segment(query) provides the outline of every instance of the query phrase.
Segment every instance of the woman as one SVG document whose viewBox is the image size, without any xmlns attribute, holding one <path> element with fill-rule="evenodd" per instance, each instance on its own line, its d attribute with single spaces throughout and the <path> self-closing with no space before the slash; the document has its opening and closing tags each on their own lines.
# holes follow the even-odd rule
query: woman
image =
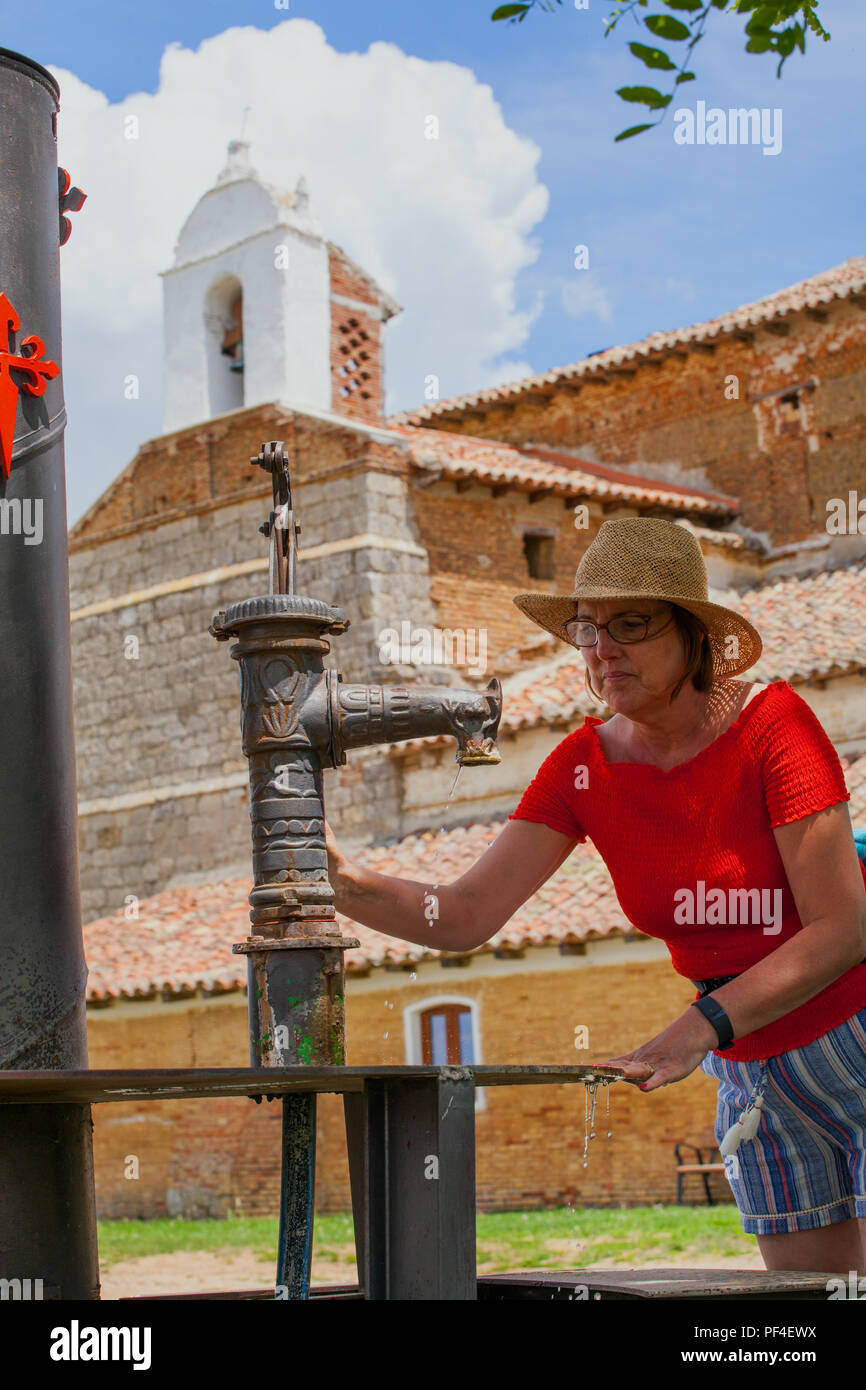
<svg viewBox="0 0 866 1390">
<path fill-rule="evenodd" d="M 757 1133 L 740 1144 L 728 1172 L 745 1231 L 755 1233 L 767 1269 L 864 1273 L 866 1265 L 866 873 L 855 849 L 841 764 L 828 737 L 808 706 L 784 680 L 761 687 L 735 679 L 761 656 L 761 638 L 742 616 L 707 600 L 707 573 L 698 542 L 685 528 L 659 518 L 626 518 L 605 522 L 581 559 L 572 596 L 520 594 L 513 601 L 535 623 L 581 650 L 593 694 L 596 680 L 613 715 L 606 724 L 591 715 L 549 754 L 491 848 L 454 884 L 434 885 L 439 918 L 424 922 L 421 906 L 431 886 L 381 875 L 345 860 L 328 828 L 329 860 L 338 911 L 381 931 L 418 943 L 467 952 L 488 941 L 588 835 L 606 862 L 625 916 L 644 933 L 664 939 L 677 972 L 694 981 L 699 997 L 655 1037 L 612 1063 L 645 1092 L 682 1080 L 699 1066 L 719 1081 L 716 1126 L 718 1142 L 755 1098 L 761 1107 L 750 1114 Z"/>
</svg>

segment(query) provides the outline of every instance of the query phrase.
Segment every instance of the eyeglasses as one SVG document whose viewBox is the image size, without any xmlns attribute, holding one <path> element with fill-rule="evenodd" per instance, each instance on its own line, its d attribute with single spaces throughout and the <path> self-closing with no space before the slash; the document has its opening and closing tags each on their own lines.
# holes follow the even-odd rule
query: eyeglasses
<svg viewBox="0 0 866 1390">
<path fill-rule="evenodd" d="M 643 616 L 636 614 L 628 614 L 615 617 L 608 624 L 596 624 L 582 618 L 572 618 L 562 625 L 562 631 L 570 641 L 579 647 L 589 647 L 597 645 L 599 630 L 606 630 L 614 641 L 623 644 L 637 643 L 646 639 L 650 622 L 661 614 Z M 666 630 L 673 618 L 671 613 L 666 623 L 652 635 L 655 636 Z"/>
</svg>

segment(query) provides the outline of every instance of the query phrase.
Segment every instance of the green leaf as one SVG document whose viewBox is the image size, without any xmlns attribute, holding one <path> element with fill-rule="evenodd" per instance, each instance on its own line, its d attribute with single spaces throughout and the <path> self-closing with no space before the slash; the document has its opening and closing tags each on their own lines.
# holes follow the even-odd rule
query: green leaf
<svg viewBox="0 0 866 1390">
<path fill-rule="evenodd" d="M 666 70 L 673 70 L 676 66 L 670 59 L 668 55 L 661 50 L 649 47 L 632 41 L 629 45 L 630 51 L 649 67 Z"/>
<path fill-rule="evenodd" d="M 758 35 L 750 39 L 746 46 L 746 51 L 752 53 L 759 53 L 766 52 L 773 45 L 771 39 L 765 35 Z"/>
<path fill-rule="evenodd" d="M 530 8 L 529 4 L 515 4 L 500 5 L 491 16 L 491 20 L 501 20 L 513 17 L 519 14 L 525 14 Z"/>
<path fill-rule="evenodd" d="M 653 123 L 647 123 L 631 127 L 618 134 L 615 138 L 615 142 L 628 138 L 647 129 L 652 128 Z"/>
<path fill-rule="evenodd" d="M 691 32 L 688 26 L 668 15 L 661 14 L 649 16 L 643 22 L 653 35 L 664 39 L 679 41 L 691 37 Z"/>
<path fill-rule="evenodd" d="M 672 100 L 671 94 L 666 96 L 651 87 L 636 86 L 617 89 L 617 93 L 623 100 L 645 104 L 655 109 L 665 106 Z"/>
<path fill-rule="evenodd" d="M 690 80 L 695 80 L 695 73 L 687 71 L 679 75 L 676 79 L 675 86 Z"/>
<path fill-rule="evenodd" d="M 710 0 L 711 5 L 716 8 L 725 9 L 728 0 Z"/>
<path fill-rule="evenodd" d="M 785 17 L 780 11 L 784 6 L 762 4 L 756 10 L 750 23 L 759 29 L 769 29 Z"/>
<path fill-rule="evenodd" d="M 700 9 L 703 7 L 704 0 L 664 0 L 664 3 L 670 8 L 676 10 L 685 10 L 692 11 Z"/>
</svg>

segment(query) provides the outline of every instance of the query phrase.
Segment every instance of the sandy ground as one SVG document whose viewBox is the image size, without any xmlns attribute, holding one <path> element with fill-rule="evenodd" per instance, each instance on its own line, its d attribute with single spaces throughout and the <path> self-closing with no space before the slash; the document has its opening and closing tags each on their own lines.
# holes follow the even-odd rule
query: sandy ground
<svg viewBox="0 0 866 1390">
<path fill-rule="evenodd" d="M 275 1275 L 273 1262 L 259 1260 L 251 1250 L 239 1249 L 225 1252 L 181 1252 L 143 1257 L 101 1267 L 102 1299 L 116 1299 L 135 1295 L 272 1289 Z M 734 1257 L 695 1257 L 687 1251 L 662 1259 L 640 1262 L 641 1269 L 672 1267 L 763 1270 L 763 1263 L 756 1247 Z M 357 1272 L 352 1247 L 347 1247 L 339 1259 L 314 1260 L 311 1280 L 314 1286 L 357 1283 Z M 556 1241 L 549 1244 L 559 1257 L 556 1268 L 582 1268 L 579 1242 Z M 595 1259 L 592 1269 L 627 1268 L 625 1264 L 613 1260 Z M 478 1274 L 494 1272 L 496 1262 L 479 1260 Z"/>
</svg>

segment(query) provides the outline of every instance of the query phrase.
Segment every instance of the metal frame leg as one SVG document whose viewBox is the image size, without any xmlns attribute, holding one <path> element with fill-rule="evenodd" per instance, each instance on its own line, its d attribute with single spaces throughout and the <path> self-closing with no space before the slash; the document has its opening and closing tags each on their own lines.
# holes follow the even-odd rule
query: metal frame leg
<svg viewBox="0 0 866 1390">
<path fill-rule="evenodd" d="M 282 1154 L 280 1216 L 277 1263 L 277 1296 L 295 1300 L 309 1299 L 314 1218 L 316 1138 L 316 1092 L 285 1095 L 282 1102 Z"/>
<path fill-rule="evenodd" d="M 363 1093 L 344 1094 L 344 1101 L 360 1287 L 369 1300 L 477 1300 L 475 1241 L 475 1141 L 474 1080 L 470 1072 L 451 1067 L 430 1078 L 392 1080 L 377 1078 L 366 1081 Z"/>
</svg>

